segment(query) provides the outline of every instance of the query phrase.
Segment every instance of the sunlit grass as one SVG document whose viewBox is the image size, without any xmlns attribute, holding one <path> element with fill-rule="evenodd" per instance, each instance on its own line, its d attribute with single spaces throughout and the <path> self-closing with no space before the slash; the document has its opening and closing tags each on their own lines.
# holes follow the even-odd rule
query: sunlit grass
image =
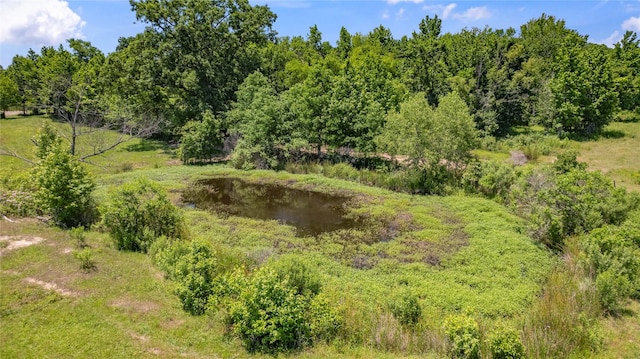
<svg viewBox="0 0 640 359">
<path fill-rule="evenodd" d="M 614 122 L 607 126 L 604 130 L 603 138 L 593 141 L 587 141 L 579 143 L 580 149 L 580 155 L 579 160 L 586 162 L 590 169 L 603 171 L 619 184 L 633 190 L 640 191 L 640 122 Z"/>
</svg>

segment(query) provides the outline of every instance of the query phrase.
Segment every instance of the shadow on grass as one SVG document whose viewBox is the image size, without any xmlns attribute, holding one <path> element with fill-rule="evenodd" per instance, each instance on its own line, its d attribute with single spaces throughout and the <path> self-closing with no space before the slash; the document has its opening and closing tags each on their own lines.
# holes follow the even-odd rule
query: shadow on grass
<svg viewBox="0 0 640 359">
<path fill-rule="evenodd" d="M 165 143 L 155 140 L 143 140 L 138 143 L 132 144 L 125 147 L 125 150 L 129 152 L 143 152 L 159 150 L 168 150 L 169 146 Z"/>
</svg>

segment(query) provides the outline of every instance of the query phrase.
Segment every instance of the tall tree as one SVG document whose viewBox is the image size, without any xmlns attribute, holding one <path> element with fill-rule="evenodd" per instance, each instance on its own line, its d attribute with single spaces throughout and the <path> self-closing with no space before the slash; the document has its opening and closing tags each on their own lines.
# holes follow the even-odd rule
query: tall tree
<svg viewBox="0 0 640 359">
<path fill-rule="evenodd" d="M 5 118 L 5 113 L 10 107 L 18 104 L 20 99 L 20 95 L 18 86 L 14 80 L 8 75 L 6 70 L 0 69 L 0 118 Z"/>
<path fill-rule="evenodd" d="M 561 49 L 558 58 L 558 73 L 552 81 L 550 86 L 554 96 L 555 106 L 555 116 L 544 123 L 547 128 L 557 132 L 561 135 L 564 133 L 586 135 L 590 135 L 600 130 L 611 121 L 618 104 L 618 99 L 614 84 L 610 61 L 605 48 L 599 45 L 588 45 L 581 41 L 572 41 L 568 40 L 566 45 Z"/>
<path fill-rule="evenodd" d="M 270 28 L 276 17 L 267 6 L 251 6 L 247 0 L 130 0 L 131 5 L 136 14 L 137 19 L 149 25 L 145 31 L 157 41 L 153 45 L 157 50 L 154 55 L 155 66 L 162 68 L 157 81 L 167 88 L 170 97 L 174 101 L 170 115 L 173 125 L 179 127 L 188 120 L 199 119 L 207 109 L 217 114 L 228 109 L 238 87 L 245 77 L 260 67 L 257 48 L 272 40 L 275 34 Z"/>
</svg>

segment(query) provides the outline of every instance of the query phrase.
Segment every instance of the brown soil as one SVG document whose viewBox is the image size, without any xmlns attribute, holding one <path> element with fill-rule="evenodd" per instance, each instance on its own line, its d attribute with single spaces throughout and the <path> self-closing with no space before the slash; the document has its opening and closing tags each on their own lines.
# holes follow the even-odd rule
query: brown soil
<svg viewBox="0 0 640 359">
<path fill-rule="evenodd" d="M 45 239 L 40 237 L 30 236 L 0 236 L 0 243 L 9 242 L 5 247 L 0 248 L 0 256 L 5 253 L 13 250 L 33 245 L 45 241 Z"/>
</svg>

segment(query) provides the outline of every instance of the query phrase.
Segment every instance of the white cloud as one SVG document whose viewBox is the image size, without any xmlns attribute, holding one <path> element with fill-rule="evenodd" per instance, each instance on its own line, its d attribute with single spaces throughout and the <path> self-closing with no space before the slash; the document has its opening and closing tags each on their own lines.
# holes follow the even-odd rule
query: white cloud
<svg viewBox="0 0 640 359">
<path fill-rule="evenodd" d="M 388 10 L 385 10 L 382 14 L 382 19 L 388 19 L 390 17 L 389 14 Z"/>
<path fill-rule="evenodd" d="M 598 43 L 603 44 L 609 47 L 612 47 L 622 39 L 622 36 L 619 31 L 615 30 L 610 36 L 603 40 L 597 41 L 595 42 Z"/>
<path fill-rule="evenodd" d="M 623 22 L 621 27 L 625 30 L 635 31 L 636 32 L 640 32 L 640 17 L 631 17 Z"/>
<path fill-rule="evenodd" d="M 69 4 L 65 1 L 59 0 L 2 0 L 0 7 L 0 43 L 9 43 L 19 45 L 53 45 L 58 44 L 69 38 L 83 38 L 81 30 L 86 24 L 79 15 L 69 8 Z"/>
<path fill-rule="evenodd" d="M 425 0 L 387 0 L 387 3 L 391 5 L 394 5 L 403 2 L 411 2 L 417 4 L 421 3 Z"/>
<path fill-rule="evenodd" d="M 452 18 L 460 20 L 466 20 L 471 21 L 490 18 L 492 16 L 486 6 L 484 7 L 476 7 L 470 8 L 463 13 L 453 13 Z"/>
<path fill-rule="evenodd" d="M 400 8 L 398 12 L 396 13 L 395 17 L 396 21 L 400 20 L 402 19 L 405 12 L 405 10 L 404 8 Z"/>
<path fill-rule="evenodd" d="M 455 12 L 454 11 L 458 5 L 455 3 L 451 3 L 447 5 L 438 4 L 434 5 L 426 5 L 422 8 L 427 11 L 432 11 L 440 14 L 443 20 L 450 18 L 465 21 L 471 21 L 490 18 L 491 14 L 486 6 L 482 7 L 478 7 L 470 8 L 461 13 Z"/>
<path fill-rule="evenodd" d="M 458 4 L 452 3 L 443 8 L 442 12 L 442 16 L 444 20 L 445 19 L 449 17 L 449 16 L 453 11 L 457 5 Z"/>
</svg>

